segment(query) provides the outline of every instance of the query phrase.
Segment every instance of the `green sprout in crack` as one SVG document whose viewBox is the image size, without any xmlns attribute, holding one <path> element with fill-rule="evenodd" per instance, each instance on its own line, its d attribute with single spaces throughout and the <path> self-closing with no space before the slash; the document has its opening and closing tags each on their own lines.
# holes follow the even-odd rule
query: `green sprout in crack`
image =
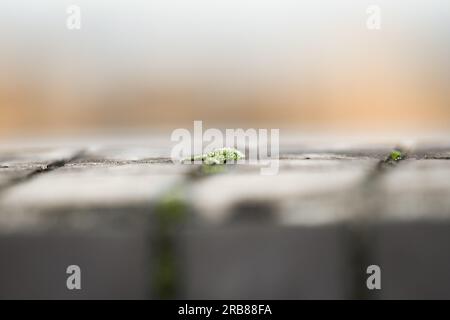
<svg viewBox="0 0 450 320">
<path fill-rule="evenodd" d="M 152 240 L 154 253 L 152 253 L 153 260 L 153 282 L 155 293 L 160 299 L 169 299 L 175 297 L 177 290 L 177 285 L 181 279 L 179 279 L 180 271 L 177 262 L 177 253 L 173 236 L 186 220 L 189 210 L 189 206 L 186 200 L 183 186 L 177 186 L 165 192 L 156 204 L 154 210 L 156 214 L 155 228 Z"/>
<path fill-rule="evenodd" d="M 394 150 L 390 153 L 389 158 L 389 160 L 396 161 L 402 160 L 403 159 L 403 155 L 401 151 L 395 150 Z"/>
<path fill-rule="evenodd" d="M 182 220 L 187 209 L 187 205 L 183 197 L 181 190 L 174 189 L 166 193 L 160 200 L 156 205 L 155 210 L 156 214 L 160 219 L 164 227 L 180 221 Z"/>
<path fill-rule="evenodd" d="M 245 155 L 239 151 L 233 148 L 221 148 L 212 151 L 205 154 L 194 156 L 190 158 L 183 160 L 183 162 L 201 160 L 203 164 L 208 165 L 220 165 L 239 160 L 244 159 Z"/>
</svg>

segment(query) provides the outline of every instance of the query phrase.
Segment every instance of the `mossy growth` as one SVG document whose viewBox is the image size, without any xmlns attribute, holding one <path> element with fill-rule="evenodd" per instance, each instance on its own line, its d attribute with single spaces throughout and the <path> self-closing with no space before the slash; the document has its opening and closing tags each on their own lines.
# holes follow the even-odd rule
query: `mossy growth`
<svg viewBox="0 0 450 320">
<path fill-rule="evenodd" d="M 389 156 L 389 160 L 396 161 L 402 160 L 404 157 L 401 151 L 397 150 L 393 150 L 390 154 Z"/>
<path fill-rule="evenodd" d="M 167 228 L 182 221 L 187 210 L 187 205 L 184 199 L 180 190 L 174 189 L 164 195 L 156 205 L 155 211 L 162 225 L 162 227 Z"/>
<path fill-rule="evenodd" d="M 155 206 L 156 220 L 156 228 L 153 235 L 152 242 L 154 246 L 152 274 L 153 278 L 154 291 L 157 296 L 162 299 L 173 299 L 177 294 L 178 284 L 180 281 L 180 271 L 178 267 L 176 247 L 174 243 L 174 235 L 186 219 L 188 210 L 188 205 L 185 200 L 185 196 L 182 188 L 176 187 L 166 193 Z"/>
<path fill-rule="evenodd" d="M 233 148 L 221 148 L 212 151 L 205 154 L 194 156 L 189 159 L 184 160 L 183 162 L 188 161 L 194 161 L 201 160 L 203 164 L 208 165 L 220 165 L 239 160 L 244 159 L 245 155 L 239 151 Z"/>
</svg>

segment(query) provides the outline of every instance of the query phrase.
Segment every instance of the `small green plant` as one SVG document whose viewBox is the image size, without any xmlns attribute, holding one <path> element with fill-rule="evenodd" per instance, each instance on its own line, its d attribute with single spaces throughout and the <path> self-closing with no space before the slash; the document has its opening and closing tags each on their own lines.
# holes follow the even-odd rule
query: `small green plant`
<svg viewBox="0 0 450 320">
<path fill-rule="evenodd" d="M 233 148 L 220 148 L 207 153 L 202 155 L 194 156 L 188 159 L 183 160 L 183 162 L 190 161 L 190 162 L 198 160 L 201 160 L 203 164 L 208 165 L 217 165 L 226 164 L 227 162 L 240 160 L 245 158 L 245 155 L 239 151 Z"/>
<path fill-rule="evenodd" d="M 390 154 L 389 156 L 389 160 L 396 161 L 402 160 L 403 159 L 403 155 L 401 151 L 397 150 L 393 150 Z"/>
<path fill-rule="evenodd" d="M 153 263 L 153 275 L 154 277 L 153 282 L 155 293 L 162 299 L 167 299 L 175 297 L 180 275 L 180 271 L 177 262 L 177 258 L 176 247 L 173 240 L 173 234 L 177 231 L 187 218 L 188 210 L 188 205 L 185 198 L 184 192 L 182 187 L 175 187 L 164 194 L 156 205 L 154 210 L 156 218 L 153 233 L 152 243 L 154 244 Z"/>
</svg>

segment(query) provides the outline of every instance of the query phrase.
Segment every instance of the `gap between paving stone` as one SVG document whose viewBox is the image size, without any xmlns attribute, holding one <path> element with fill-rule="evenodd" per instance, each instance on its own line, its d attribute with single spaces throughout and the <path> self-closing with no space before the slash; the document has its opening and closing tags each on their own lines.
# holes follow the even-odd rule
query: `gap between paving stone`
<svg viewBox="0 0 450 320">
<path fill-rule="evenodd" d="M 402 156 L 400 159 L 395 161 L 391 159 L 391 154 L 386 155 L 385 159 L 379 160 L 376 166 L 358 187 L 361 197 L 365 199 L 364 206 L 358 209 L 359 215 L 354 216 L 352 220 L 345 224 L 348 235 L 348 241 L 347 245 L 350 253 L 350 264 L 354 269 L 352 273 L 354 277 L 352 285 L 352 298 L 357 299 L 372 299 L 377 297 L 377 292 L 369 292 L 366 287 L 367 274 L 365 268 L 373 264 L 377 264 L 372 259 L 371 244 L 373 240 L 370 235 L 374 233 L 368 232 L 372 225 L 379 217 L 382 209 L 379 205 L 379 199 L 372 200 L 371 195 L 377 192 L 379 179 L 390 171 L 395 169 L 404 160 L 408 158 L 409 150 L 400 147 L 394 149 L 401 152 Z"/>
<path fill-rule="evenodd" d="M 187 202 L 186 198 L 186 192 L 190 185 L 217 172 L 216 169 L 225 169 L 223 165 L 210 166 L 204 165 L 194 165 L 185 178 L 166 192 L 156 201 L 155 210 L 157 225 L 155 238 L 155 243 L 151 244 L 155 251 L 153 262 L 152 274 L 153 292 L 156 297 L 160 299 L 173 299 L 179 296 L 182 282 L 180 278 L 182 272 L 178 269 L 182 267 L 179 262 L 176 245 L 176 234 L 180 229 L 191 213 L 192 209 Z"/>
<path fill-rule="evenodd" d="M 20 175 L 11 179 L 4 184 L 0 186 L 0 197 L 4 191 L 12 187 L 30 180 L 39 175 L 47 173 L 55 170 L 59 168 L 63 167 L 69 163 L 74 161 L 82 157 L 85 151 L 80 149 L 79 151 L 75 152 L 73 156 L 66 158 L 53 161 L 39 167 L 24 175 Z"/>
</svg>

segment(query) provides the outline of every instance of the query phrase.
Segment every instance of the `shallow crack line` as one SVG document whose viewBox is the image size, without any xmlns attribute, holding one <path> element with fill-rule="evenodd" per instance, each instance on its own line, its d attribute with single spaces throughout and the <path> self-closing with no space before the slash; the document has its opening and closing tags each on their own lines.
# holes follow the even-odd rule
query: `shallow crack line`
<svg viewBox="0 0 450 320">
<path fill-rule="evenodd" d="M 3 185 L 0 185 L 0 195 L 8 189 L 12 187 L 30 180 L 39 175 L 47 173 L 62 167 L 80 158 L 85 154 L 85 150 L 80 150 L 70 157 L 69 158 L 61 159 L 51 162 L 36 169 L 25 175 L 13 178 Z"/>
<path fill-rule="evenodd" d="M 379 160 L 373 171 L 368 175 L 366 180 L 363 183 L 363 187 L 371 187 L 377 180 L 379 178 L 391 169 L 395 168 L 403 161 L 409 158 L 409 151 L 404 148 L 400 147 L 396 147 L 396 148 L 382 160 Z M 393 151 L 400 151 L 401 157 L 397 160 L 393 160 L 391 156 Z"/>
<path fill-rule="evenodd" d="M 214 165 L 210 166 L 203 164 L 199 166 L 194 165 L 188 172 L 182 181 L 175 184 L 160 196 L 155 207 L 156 219 L 156 230 L 154 235 L 149 239 L 153 252 L 151 264 L 153 270 L 150 274 L 151 280 L 151 292 L 159 299 L 171 299 L 178 298 L 184 293 L 183 270 L 183 262 L 180 257 L 180 253 L 177 248 L 179 239 L 179 234 L 186 225 L 187 221 L 194 212 L 191 203 L 187 202 L 185 196 L 187 191 L 193 184 L 217 174 L 216 170 L 210 171 L 206 169 L 223 169 L 218 172 L 226 172 L 225 165 Z"/>
<path fill-rule="evenodd" d="M 366 285 L 367 276 L 366 269 L 369 265 L 376 264 L 372 250 L 372 244 L 374 241 L 374 233 L 370 231 L 379 216 L 382 209 L 379 205 L 378 199 L 372 199 L 373 194 L 377 193 L 378 182 L 382 177 L 398 167 L 403 160 L 408 159 L 408 150 L 397 146 L 393 151 L 400 151 L 401 157 L 395 161 L 392 157 L 392 152 L 387 155 L 385 159 L 379 160 L 371 172 L 366 176 L 358 187 L 361 192 L 362 205 L 355 213 L 354 219 L 348 226 L 348 244 L 353 277 L 352 282 L 352 290 L 351 294 L 353 299 L 377 299 L 379 296 L 379 292 L 369 291 Z"/>
<path fill-rule="evenodd" d="M 429 155 L 425 154 L 421 160 L 450 160 L 450 156 L 437 156 Z"/>
</svg>

